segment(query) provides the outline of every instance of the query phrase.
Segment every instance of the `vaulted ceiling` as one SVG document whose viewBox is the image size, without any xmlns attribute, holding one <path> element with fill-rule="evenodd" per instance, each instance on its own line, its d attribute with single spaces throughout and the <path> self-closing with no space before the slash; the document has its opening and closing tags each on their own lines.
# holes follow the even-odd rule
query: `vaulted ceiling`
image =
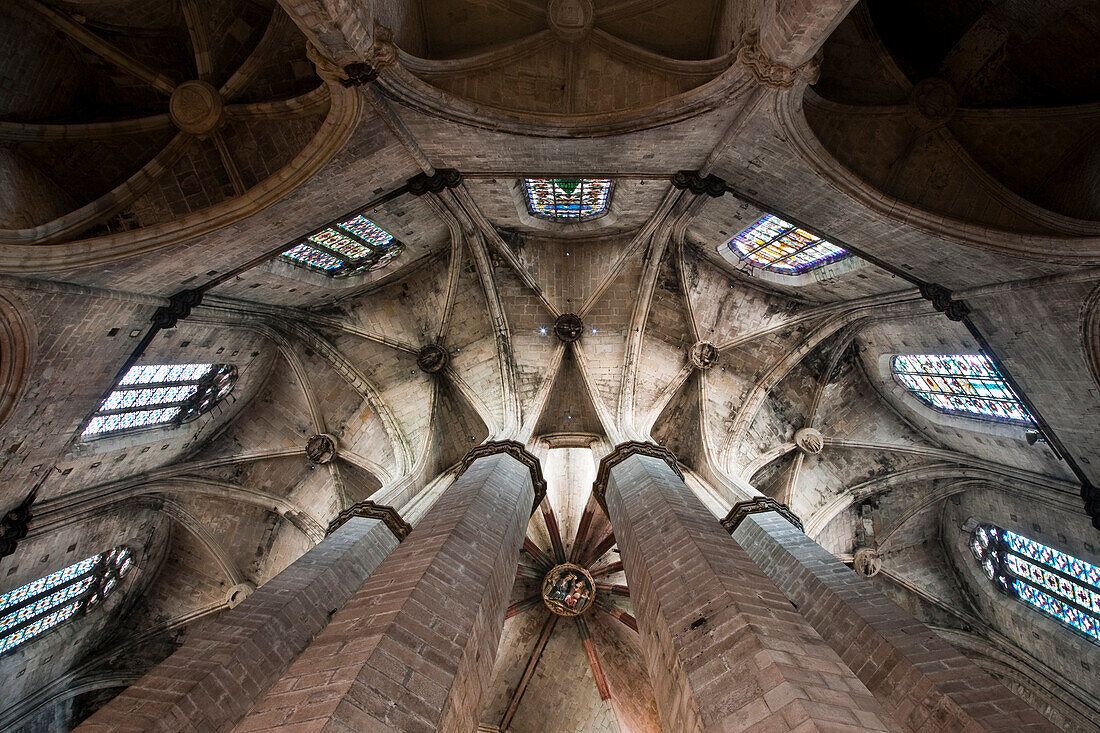
<svg viewBox="0 0 1100 733">
<path fill-rule="evenodd" d="M 305 0 L 28 2 L 0 8 L 0 167 L 0 507 L 12 507 L 38 486 L 29 533 L 0 565 L 3 592 L 121 542 L 140 548 L 137 569 L 101 610 L 0 657 L 2 728 L 69 727 L 315 543 L 338 511 L 368 496 L 415 522 L 447 486 L 463 453 L 486 439 L 516 438 L 540 457 L 566 553 L 582 544 L 591 568 L 615 564 L 607 522 L 588 500 L 598 458 L 621 440 L 656 440 L 676 453 L 691 486 L 716 514 L 759 492 L 788 503 L 820 544 L 848 561 L 858 547 L 876 548 L 883 568 L 872 580 L 1070 730 L 1089 730 L 1098 711 L 1095 646 L 983 584 L 965 547 L 974 520 L 1006 525 L 1100 565 L 1081 481 L 1100 484 L 1100 319 L 1096 3 L 965 3 L 945 22 L 936 3 L 833 2 L 808 19 L 793 4 L 642 0 L 514 0 L 390 3 L 331 24 Z M 611 689 L 603 702 L 574 625 L 563 618 L 543 640 L 548 610 L 531 603 L 540 559 L 527 551 L 516 586 L 482 723 L 517 730 L 657 730 L 655 707 L 622 592 L 586 618 Z M 186 426 L 80 441 L 81 428 L 140 345 L 141 363 L 231 362 L 240 375 L 231 395 Z M 900 353 L 978 353 L 991 353 L 1040 417 L 1044 440 L 1030 446 L 1021 427 L 944 415 L 922 405 L 891 378 L 888 357 Z M 792 279 L 724 258 L 720 246 L 767 212 L 801 222 L 860 255 Z M 333 279 L 276 257 L 297 239 L 358 210 L 405 244 L 399 257 L 379 270 Z M 610 213 L 593 221 L 557 223 L 530 216 L 520 185 L 526 175 L 614 178 Z M 198 288 L 203 301 L 174 327 L 150 332 L 152 315 L 179 291 Z M 950 320 L 922 295 L 918 283 L 940 285 L 971 309 L 966 321 Z M 672 184 L 681 169 L 724 179 L 724 196 L 698 195 Z M 455 168 L 461 182 L 417 196 L 407 180 Z M 305 443 L 319 432 L 336 438 L 335 458 L 311 463 Z M 576 342 L 555 337 L 555 319 L 570 312 L 584 322 Z M 382 71 L 377 81 L 354 86 L 345 67 L 368 60 Z M 417 363 L 422 348 L 435 343 L 447 353 L 445 366 L 433 374 Z M 537 512 L 527 534 L 541 552 L 552 548 L 552 531 Z M 810 427 L 823 436 L 820 451 L 800 447 L 794 433 Z M 713 364 L 691 360 L 699 341 L 717 347 Z M 794 27 L 790 37 L 748 30 Z M 912 27 L 935 41 L 915 48 Z"/>
</svg>

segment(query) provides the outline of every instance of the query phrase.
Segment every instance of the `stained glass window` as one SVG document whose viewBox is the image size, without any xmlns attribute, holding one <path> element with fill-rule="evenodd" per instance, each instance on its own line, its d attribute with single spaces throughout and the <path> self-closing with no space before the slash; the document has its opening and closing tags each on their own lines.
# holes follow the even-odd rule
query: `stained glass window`
<svg viewBox="0 0 1100 733">
<path fill-rule="evenodd" d="M 1100 568 L 1011 531 L 988 523 L 975 528 L 971 541 L 971 549 L 986 575 L 999 590 L 1049 615 L 1086 635 L 1095 643 L 1100 643 Z"/>
<path fill-rule="evenodd" d="M 1012 389 L 989 359 L 983 355 L 898 355 L 893 358 L 893 372 L 898 381 L 924 402 L 944 412 L 987 419 L 1007 421 L 1030 425 L 1035 421 Z"/>
<path fill-rule="evenodd" d="M 836 246 L 769 213 L 728 241 L 726 246 L 740 259 L 756 267 L 781 274 L 796 275 L 848 256 L 847 250 Z"/>
<path fill-rule="evenodd" d="M 178 425 L 193 419 L 210 409 L 231 390 L 236 379 L 236 370 L 232 365 L 202 363 L 198 364 L 140 365 L 130 368 L 100 405 L 82 432 L 83 438 L 164 424 Z"/>
<path fill-rule="evenodd" d="M 535 216 L 546 219 L 562 221 L 578 221 L 596 218 L 607 213 L 612 189 L 612 179 L 568 179 L 524 178 L 524 189 L 529 210 Z"/>
<path fill-rule="evenodd" d="M 128 548 L 121 546 L 109 552 L 95 555 L 0 596 L 0 654 L 48 631 L 64 621 L 86 612 L 105 598 L 134 564 L 132 553 Z"/>
<path fill-rule="evenodd" d="M 333 276 L 342 276 L 379 268 L 391 261 L 403 250 L 403 244 L 387 232 L 360 214 L 333 224 L 319 232 L 299 241 L 280 256 L 297 265 L 320 271 Z"/>
</svg>

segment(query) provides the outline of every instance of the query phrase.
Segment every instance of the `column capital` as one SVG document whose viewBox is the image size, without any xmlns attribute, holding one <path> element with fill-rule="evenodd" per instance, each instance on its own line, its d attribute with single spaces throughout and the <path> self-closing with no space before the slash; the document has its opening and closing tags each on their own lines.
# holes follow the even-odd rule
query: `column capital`
<svg viewBox="0 0 1100 733">
<path fill-rule="evenodd" d="M 354 517 L 372 518 L 383 521 L 399 542 L 403 541 L 412 530 L 412 526 L 402 519 L 399 513 L 392 507 L 381 505 L 369 500 L 364 500 L 354 504 L 340 512 L 330 523 L 326 532 L 326 537 L 331 535 L 350 519 Z"/>
<path fill-rule="evenodd" d="M 799 530 L 804 532 L 803 524 L 799 517 L 792 512 L 788 506 L 769 497 L 761 496 L 748 501 L 741 502 L 734 504 L 727 516 L 721 520 L 721 525 L 732 535 L 744 518 L 750 514 L 774 511 L 784 518 Z"/>
<path fill-rule="evenodd" d="M 637 441 L 627 441 L 616 446 L 613 451 L 605 456 L 601 461 L 593 487 L 593 494 L 606 513 L 605 494 L 609 475 L 612 468 L 632 455 L 646 455 L 664 460 L 678 477 L 683 480 L 683 472 L 679 469 L 676 457 L 669 449 L 653 443 Z"/>
<path fill-rule="evenodd" d="M 539 460 L 532 454 L 525 449 L 523 445 L 516 441 L 515 440 L 490 441 L 482 444 L 470 450 L 462 459 L 456 478 L 460 476 L 479 458 L 500 453 L 506 453 L 527 466 L 531 473 L 534 492 L 534 499 L 532 510 L 532 515 L 546 495 L 547 485 L 542 473 Z"/>
</svg>

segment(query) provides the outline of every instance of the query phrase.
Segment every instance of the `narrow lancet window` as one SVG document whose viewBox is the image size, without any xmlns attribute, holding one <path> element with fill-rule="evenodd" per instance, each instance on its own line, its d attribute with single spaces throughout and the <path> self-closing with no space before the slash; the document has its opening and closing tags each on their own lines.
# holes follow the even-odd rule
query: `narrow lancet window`
<svg viewBox="0 0 1100 733">
<path fill-rule="evenodd" d="M 612 179 L 571 179 L 523 178 L 525 196 L 529 211 L 534 216 L 555 221 L 579 221 L 592 219 L 605 215 L 608 211 L 612 189 Z"/>
<path fill-rule="evenodd" d="M 999 590 L 1083 633 L 1095 643 L 1100 643 L 1100 568 L 1011 531 L 989 524 L 983 524 L 976 528 L 971 539 L 971 549 L 986 575 Z"/>
<path fill-rule="evenodd" d="M 142 365 L 131 367 L 102 402 L 82 432 L 83 439 L 158 425 L 178 425 L 189 421 L 209 410 L 230 392 L 236 380 L 236 368 L 230 365 L 205 363 L 201 364 Z"/>
<path fill-rule="evenodd" d="M 797 275 L 849 256 L 849 252 L 778 217 L 769 214 L 761 218 L 749 227 L 729 240 L 726 245 L 735 256 L 755 267 L 780 274 Z"/>
<path fill-rule="evenodd" d="M 0 596 L 0 655 L 17 646 L 54 628 L 63 622 L 88 611 L 101 602 L 116 586 L 119 581 L 134 565 L 132 553 L 127 547 L 121 546 L 109 552 L 95 555 Z"/>
<path fill-rule="evenodd" d="M 898 355 L 893 358 L 893 373 L 898 381 L 925 403 L 945 413 L 1031 425 L 1035 421 L 1019 398 L 990 360 L 983 355 L 964 355 Z"/>
<path fill-rule="evenodd" d="M 332 276 L 343 276 L 383 267 L 399 255 L 404 245 L 392 235 L 360 214 L 330 225 L 318 233 L 310 235 L 297 242 L 280 256 L 294 264 L 323 272 Z"/>
</svg>

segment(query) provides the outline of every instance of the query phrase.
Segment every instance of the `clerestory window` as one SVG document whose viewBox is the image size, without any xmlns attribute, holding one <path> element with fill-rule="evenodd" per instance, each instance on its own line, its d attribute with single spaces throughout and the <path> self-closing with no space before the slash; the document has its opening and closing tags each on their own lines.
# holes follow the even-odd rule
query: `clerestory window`
<svg viewBox="0 0 1100 733">
<path fill-rule="evenodd" d="M 534 216 L 554 221 L 580 221 L 593 219 L 604 215 L 608 212 L 613 184 L 611 179 L 571 179 L 523 178 L 525 196 L 529 212 Z"/>
<path fill-rule="evenodd" d="M 178 425 L 190 421 L 209 410 L 230 392 L 236 380 L 237 373 L 234 366 L 223 364 L 197 363 L 199 364 L 139 365 L 131 367 L 102 402 L 82 432 L 83 439 L 160 425 Z"/>
<path fill-rule="evenodd" d="M 741 260 L 761 269 L 785 275 L 798 275 L 849 256 L 849 252 L 776 216 L 768 214 L 729 240 L 725 246 Z"/>
<path fill-rule="evenodd" d="M 999 590 L 1083 633 L 1095 643 L 1100 643 L 1100 568 L 1011 531 L 988 523 L 975 528 L 971 541 L 971 549 L 986 575 Z"/>
<path fill-rule="evenodd" d="M 133 552 L 121 545 L 109 552 L 95 555 L 0 596 L 0 654 L 48 631 L 66 621 L 89 611 L 101 602 L 117 585 L 120 580 L 134 565 Z"/>
<path fill-rule="evenodd" d="M 896 379 L 923 402 L 945 413 L 1031 425 L 1035 421 L 1019 398 L 990 360 L 984 355 L 961 354 L 957 355 L 896 355 L 893 360 L 893 372 Z"/>
<path fill-rule="evenodd" d="M 404 245 L 392 235 L 360 214 L 332 224 L 319 232 L 301 239 L 280 256 L 284 259 L 296 265 L 319 271 L 331 276 L 344 276 L 380 268 L 394 259 L 403 251 Z"/>
</svg>

